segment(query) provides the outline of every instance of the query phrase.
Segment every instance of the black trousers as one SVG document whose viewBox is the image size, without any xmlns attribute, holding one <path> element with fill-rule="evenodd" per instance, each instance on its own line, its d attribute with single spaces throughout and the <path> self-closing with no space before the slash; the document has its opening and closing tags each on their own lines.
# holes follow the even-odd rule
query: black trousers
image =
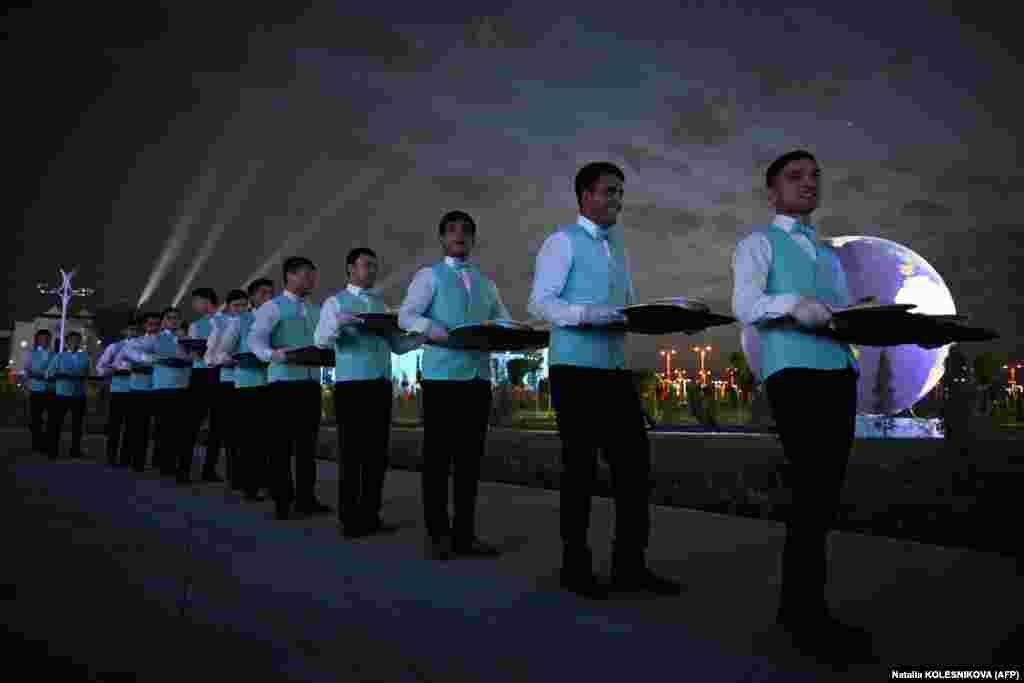
<svg viewBox="0 0 1024 683">
<path fill-rule="evenodd" d="M 32 438 L 32 450 L 41 453 L 47 450 L 47 437 L 49 433 L 46 422 L 48 420 L 52 420 L 52 407 L 55 396 L 54 392 L 48 391 L 31 391 L 29 399 L 30 423 Z"/>
<path fill-rule="evenodd" d="M 70 412 L 72 424 L 72 440 L 70 457 L 75 458 L 81 457 L 81 445 L 84 417 L 86 409 L 86 397 L 53 396 L 49 419 L 49 458 L 56 461 L 60 453 L 61 435 L 65 416 Z"/>
<path fill-rule="evenodd" d="M 118 464 L 122 443 L 128 441 L 124 436 L 131 396 L 131 392 L 111 392 L 109 396 L 108 411 L 108 417 L 106 429 L 106 455 L 108 464 L 113 465 Z"/>
<path fill-rule="evenodd" d="M 191 423 L 187 389 L 161 389 L 152 392 L 155 434 L 154 439 L 154 454 L 153 463 L 165 476 L 175 475 L 185 455 L 191 453 L 191 444 L 186 441 Z"/>
<path fill-rule="evenodd" d="M 261 487 L 270 488 L 269 469 L 269 455 L 273 450 L 268 443 L 268 439 L 275 429 L 268 423 L 276 417 L 270 407 L 269 387 L 265 386 L 236 388 L 232 403 L 233 415 L 231 430 L 237 441 L 238 450 L 232 460 L 232 474 L 238 477 L 241 490 L 247 495 L 256 497 Z"/>
<path fill-rule="evenodd" d="M 191 375 L 189 389 L 189 401 L 192 413 L 189 431 L 189 440 L 193 448 L 199 444 L 199 435 L 204 421 L 208 421 L 208 430 L 205 460 L 203 470 L 203 476 L 215 473 L 221 447 L 220 437 L 222 433 L 217 421 L 223 412 L 215 409 L 215 400 L 219 385 L 219 368 L 193 368 Z M 186 471 L 191 471 L 192 455 L 190 451 Z"/>
<path fill-rule="evenodd" d="M 285 506 L 295 503 L 300 506 L 311 504 L 315 499 L 316 465 L 315 460 L 321 416 L 321 387 L 317 381 L 274 381 L 267 388 L 268 397 L 279 421 L 270 427 L 275 437 L 268 438 L 268 443 L 272 442 L 271 463 L 271 492 L 277 506 Z M 292 460 L 295 464 L 294 479 L 292 475 Z"/>
<path fill-rule="evenodd" d="M 470 381 L 424 380 L 422 384 L 424 423 L 422 480 L 424 515 L 428 535 L 435 541 L 450 535 L 455 543 L 469 543 L 475 536 L 475 517 L 481 462 L 485 450 L 492 395 L 490 380 L 475 379 Z M 448 481 L 450 472 L 453 477 L 454 517 L 448 518 Z"/>
<path fill-rule="evenodd" d="M 214 410 L 214 424 L 219 433 L 218 440 L 224 450 L 227 477 L 232 489 L 238 490 L 242 489 L 243 468 L 238 467 L 238 455 L 241 444 L 239 429 L 236 388 L 232 382 L 219 382 L 215 395 Z"/>
<path fill-rule="evenodd" d="M 122 448 L 121 465 L 130 465 L 137 471 L 143 471 L 148 460 L 149 446 L 153 430 L 153 419 L 155 411 L 154 392 L 150 391 L 133 391 L 129 393 L 129 408 L 126 438 L 126 448 Z"/>
<path fill-rule="evenodd" d="M 590 571 L 588 536 L 593 485 L 596 477 L 598 450 L 609 465 L 616 511 L 612 562 L 614 568 L 625 569 L 643 562 L 650 531 L 651 456 L 641 402 L 630 371 L 555 365 L 550 367 L 551 396 L 562 446 L 562 463 L 560 515 L 561 535 L 564 546 L 564 569 Z"/>
<path fill-rule="evenodd" d="M 825 608 L 824 591 L 827 575 L 826 535 L 834 524 L 855 430 L 857 379 L 853 370 L 823 370 L 788 368 L 771 375 L 765 385 L 786 457 L 790 465 L 786 478 L 793 495 L 787 522 L 787 534 L 782 556 L 782 581 L 780 604 L 784 610 L 817 612 Z"/>
<path fill-rule="evenodd" d="M 383 487 L 388 463 L 392 412 L 392 384 L 387 378 L 378 380 L 337 382 L 334 387 L 334 399 L 339 447 L 339 467 L 341 475 L 338 482 L 339 520 L 344 526 L 353 528 L 372 524 L 379 520 L 383 497 Z"/>
</svg>

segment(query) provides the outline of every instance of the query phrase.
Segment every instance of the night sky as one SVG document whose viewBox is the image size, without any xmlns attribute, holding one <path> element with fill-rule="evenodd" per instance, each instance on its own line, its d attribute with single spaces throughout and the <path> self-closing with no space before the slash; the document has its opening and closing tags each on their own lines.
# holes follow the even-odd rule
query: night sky
<svg viewBox="0 0 1024 683">
<path fill-rule="evenodd" d="M 438 259 L 437 220 L 455 207 L 475 215 L 479 229 L 476 259 L 496 281 L 515 318 L 524 319 L 536 252 L 550 230 L 576 216 L 572 180 L 583 162 L 608 159 L 627 171 L 623 219 L 640 299 L 682 295 L 703 297 L 722 312 L 730 311 L 732 251 L 737 240 L 772 215 L 762 191 L 764 168 L 772 158 L 795 147 L 817 154 L 826 180 L 816 222 L 824 236 L 863 234 L 895 240 L 923 255 L 945 278 L 960 312 L 1004 335 L 992 348 L 1024 360 L 1024 318 L 1018 265 L 1024 252 L 1018 132 L 1023 118 L 1015 10 L 933 2 L 837 3 L 833 9 L 756 9 L 757 3 L 682 3 L 579 4 L 577 15 L 551 13 L 564 3 L 516 3 L 511 15 L 485 3 L 388 3 L 388 16 L 348 16 L 342 2 L 299 14 L 287 3 L 262 15 L 218 14 L 211 2 L 174 10 L 67 8 L 61 4 L 12 11 L 7 20 L 9 170 L 7 268 L 9 285 L 3 325 L 35 316 L 45 305 L 34 283 L 55 280 L 58 265 L 80 267 L 77 283 L 99 290 L 89 308 L 118 304 L 162 308 L 187 287 L 212 286 L 222 293 L 261 273 L 279 279 L 281 257 L 298 253 L 315 259 L 321 271 L 321 300 L 345 284 L 344 256 L 352 246 L 370 246 L 380 255 L 387 300 L 398 305 L 416 268 Z M 655 367 L 658 348 L 711 342 L 723 353 L 738 349 L 739 328 L 731 325 L 691 338 L 633 337 L 632 365 Z"/>
</svg>

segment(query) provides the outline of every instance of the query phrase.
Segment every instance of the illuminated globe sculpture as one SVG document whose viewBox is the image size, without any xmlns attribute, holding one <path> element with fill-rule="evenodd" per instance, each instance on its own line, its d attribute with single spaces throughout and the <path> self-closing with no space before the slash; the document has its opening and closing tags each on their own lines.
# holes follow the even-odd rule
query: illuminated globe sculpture
<svg viewBox="0 0 1024 683">
<path fill-rule="evenodd" d="M 916 304 L 912 312 L 936 315 L 956 314 L 954 301 L 946 285 L 935 269 L 919 255 L 903 245 L 881 238 L 860 236 L 845 236 L 827 240 L 836 250 L 847 276 L 851 302 L 874 295 L 881 303 Z M 858 384 L 858 413 L 868 415 L 881 414 L 894 415 L 910 408 L 936 386 L 944 373 L 944 362 L 949 352 L 949 346 L 928 350 L 914 344 L 888 347 L 852 347 L 861 370 Z M 760 344 L 756 329 L 745 325 L 741 339 L 743 351 L 756 377 L 760 367 Z M 880 411 L 877 393 L 880 359 L 884 351 L 891 371 L 887 410 Z"/>
</svg>

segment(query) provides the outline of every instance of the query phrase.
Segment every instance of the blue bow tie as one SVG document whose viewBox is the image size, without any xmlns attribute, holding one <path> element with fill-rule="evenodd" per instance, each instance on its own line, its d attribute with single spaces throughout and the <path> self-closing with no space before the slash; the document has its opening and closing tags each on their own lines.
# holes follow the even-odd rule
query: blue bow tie
<svg viewBox="0 0 1024 683">
<path fill-rule="evenodd" d="M 816 231 L 814 226 L 810 224 L 805 224 L 798 221 L 793 224 L 793 232 L 803 234 L 813 241 L 816 239 Z"/>
<path fill-rule="evenodd" d="M 452 268 L 459 273 L 469 271 L 473 268 L 470 264 L 463 262 L 456 262 L 451 263 Z"/>
</svg>

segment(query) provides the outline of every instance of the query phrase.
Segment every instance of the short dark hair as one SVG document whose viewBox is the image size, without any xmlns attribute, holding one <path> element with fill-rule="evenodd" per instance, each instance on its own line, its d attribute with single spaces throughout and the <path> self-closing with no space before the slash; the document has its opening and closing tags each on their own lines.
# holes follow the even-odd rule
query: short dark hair
<svg viewBox="0 0 1024 683">
<path fill-rule="evenodd" d="M 52 338 L 52 333 L 47 329 L 40 329 L 35 332 L 34 337 L 35 338 L 40 336 L 41 335 L 51 336 Z"/>
<path fill-rule="evenodd" d="M 378 257 L 373 250 L 363 247 L 358 247 L 351 249 L 346 258 L 346 265 L 351 266 L 357 261 L 359 257 L 364 255 L 369 256 L 375 259 Z"/>
<path fill-rule="evenodd" d="M 150 319 L 154 319 L 162 321 L 162 314 L 158 312 L 154 311 L 150 311 L 142 314 L 139 319 L 139 323 L 144 323 Z"/>
<path fill-rule="evenodd" d="M 65 336 L 66 339 L 69 339 L 73 337 L 77 337 L 82 338 L 83 335 L 78 331 L 76 330 L 70 330 Z"/>
<path fill-rule="evenodd" d="M 215 306 L 220 302 L 217 295 L 213 288 L 205 287 L 194 289 L 192 293 L 192 298 L 200 298 L 205 299 Z"/>
<path fill-rule="evenodd" d="M 466 212 L 459 210 L 455 210 L 445 213 L 442 217 L 439 224 L 439 235 L 444 236 L 447 224 L 451 222 L 460 221 L 467 223 L 471 232 L 475 237 L 476 231 L 476 224 L 473 218 Z"/>
<path fill-rule="evenodd" d="M 235 301 L 242 300 L 248 300 L 248 294 L 244 291 L 240 289 L 234 289 L 229 291 L 225 299 L 225 303 L 230 304 Z"/>
<path fill-rule="evenodd" d="M 295 273 L 304 268 L 316 270 L 315 264 L 308 258 L 296 256 L 292 256 L 285 260 L 282 267 L 284 278 L 287 279 L 287 275 Z"/>
<path fill-rule="evenodd" d="M 582 196 L 584 192 L 592 190 L 594 185 L 602 176 L 611 175 L 617 177 L 620 181 L 625 182 L 625 176 L 623 171 L 616 165 L 610 162 L 591 162 L 582 167 L 578 172 L 575 179 L 575 192 L 577 199 L 578 205 L 582 205 Z"/>
<path fill-rule="evenodd" d="M 247 288 L 247 294 L 251 299 L 260 288 L 265 286 L 269 287 L 273 290 L 274 286 L 274 282 L 267 278 L 258 278 L 250 283 Z"/>
<path fill-rule="evenodd" d="M 817 163 L 816 158 L 809 152 L 805 150 L 795 150 L 782 155 L 774 160 L 768 167 L 766 173 L 766 187 L 771 188 L 775 180 L 781 173 L 786 165 L 791 162 L 804 159 L 808 159 Z"/>
<path fill-rule="evenodd" d="M 161 318 L 165 317 L 170 313 L 174 312 L 180 314 L 180 310 L 177 307 L 171 306 L 164 309 L 161 314 Z"/>
</svg>

